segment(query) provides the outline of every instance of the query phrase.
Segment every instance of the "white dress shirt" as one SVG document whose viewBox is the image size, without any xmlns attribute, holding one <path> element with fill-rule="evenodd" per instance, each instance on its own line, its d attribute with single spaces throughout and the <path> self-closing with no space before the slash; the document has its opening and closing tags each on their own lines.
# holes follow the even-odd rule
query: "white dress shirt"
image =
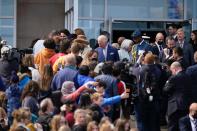
<svg viewBox="0 0 197 131">
<path fill-rule="evenodd" d="M 191 127 L 192 129 L 192 131 L 196 131 L 195 125 L 194 122 L 195 122 L 193 117 L 189 115 Z"/>
<path fill-rule="evenodd" d="M 103 53 L 106 61 L 107 59 L 107 55 L 108 43 L 104 49 L 103 47 Z"/>
</svg>

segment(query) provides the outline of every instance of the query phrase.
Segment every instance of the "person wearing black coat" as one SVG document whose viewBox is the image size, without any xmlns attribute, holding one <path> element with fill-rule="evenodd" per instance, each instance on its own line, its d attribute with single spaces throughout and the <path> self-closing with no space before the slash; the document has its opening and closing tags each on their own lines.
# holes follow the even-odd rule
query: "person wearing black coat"
<svg viewBox="0 0 197 131">
<path fill-rule="evenodd" d="M 197 129 L 196 122 L 197 124 L 197 103 L 192 103 L 190 106 L 189 110 L 189 114 L 183 117 L 179 120 L 179 130 L 182 131 L 196 131 Z"/>
<path fill-rule="evenodd" d="M 170 68 L 172 75 L 168 80 L 165 85 L 163 90 L 167 93 L 168 97 L 168 107 L 167 111 L 168 121 L 168 131 L 179 131 L 179 125 L 178 123 L 179 119 L 187 114 L 189 105 L 191 102 L 190 98 L 191 94 L 191 82 L 189 77 L 183 70 L 180 63 L 178 62 L 173 62 Z"/>
</svg>

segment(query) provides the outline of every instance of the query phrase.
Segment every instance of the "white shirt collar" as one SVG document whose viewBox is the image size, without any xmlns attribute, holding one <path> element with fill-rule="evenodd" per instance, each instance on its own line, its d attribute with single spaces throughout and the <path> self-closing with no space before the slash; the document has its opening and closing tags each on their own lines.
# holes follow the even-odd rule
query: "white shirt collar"
<svg viewBox="0 0 197 131">
<path fill-rule="evenodd" d="M 196 131 L 194 122 L 194 118 L 193 117 L 189 115 L 191 127 L 192 129 L 192 131 Z"/>
</svg>

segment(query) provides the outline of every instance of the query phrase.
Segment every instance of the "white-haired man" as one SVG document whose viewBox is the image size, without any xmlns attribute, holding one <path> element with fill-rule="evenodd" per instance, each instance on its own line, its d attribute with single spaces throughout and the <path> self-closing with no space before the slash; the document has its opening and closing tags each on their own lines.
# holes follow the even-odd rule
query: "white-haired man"
<svg viewBox="0 0 197 131">
<path fill-rule="evenodd" d="M 98 51 L 98 60 L 99 64 L 101 62 L 109 61 L 113 61 L 114 62 L 119 61 L 119 57 L 117 49 L 114 48 L 109 44 L 108 39 L 105 35 L 101 35 L 98 37 L 98 41 L 99 47 L 95 49 Z"/>
</svg>

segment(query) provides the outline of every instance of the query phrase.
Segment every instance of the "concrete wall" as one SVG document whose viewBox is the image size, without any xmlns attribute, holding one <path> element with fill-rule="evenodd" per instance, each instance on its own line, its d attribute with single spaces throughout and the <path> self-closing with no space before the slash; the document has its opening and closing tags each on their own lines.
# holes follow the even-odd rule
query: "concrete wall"
<svg viewBox="0 0 197 131">
<path fill-rule="evenodd" d="M 64 0 L 17 0 L 17 47 L 22 49 L 28 47 L 31 43 L 32 40 L 36 38 L 40 38 L 46 36 L 51 30 L 64 28 L 64 17 L 65 5 Z"/>
</svg>

